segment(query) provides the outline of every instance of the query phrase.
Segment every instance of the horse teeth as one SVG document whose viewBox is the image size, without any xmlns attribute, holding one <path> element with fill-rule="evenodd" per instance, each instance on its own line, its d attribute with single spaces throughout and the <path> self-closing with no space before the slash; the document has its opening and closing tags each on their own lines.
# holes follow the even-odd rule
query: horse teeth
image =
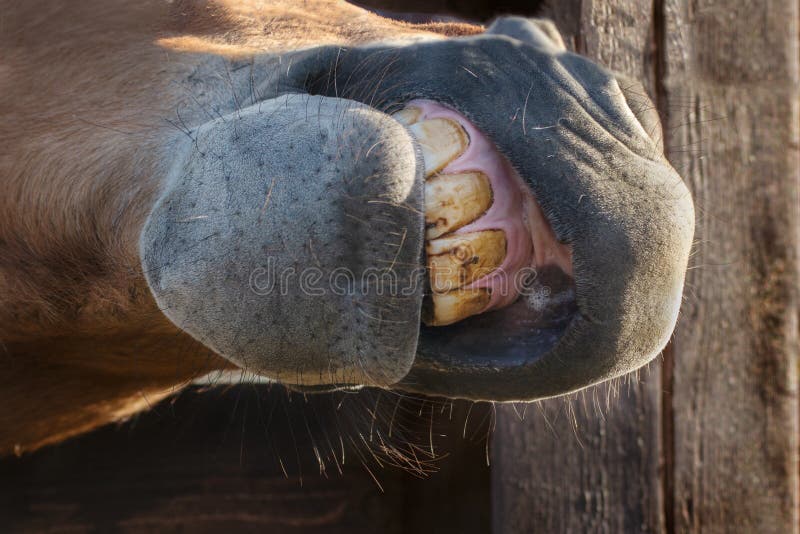
<svg viewBox="0 0 800 534">
<path fill-rule="evenodd" d="M 433 291 L 437 293 L 444 293 L 471 283 L 491 273 L 501 265 L 506 255 L 506 240 L 505 233 L 501 230 L 488 230 L 436 239 L 427 242 L 426 247 L 428 258 L 429 275 Z"/>
<path fill-rule="evenodd" d="M 484 310 L 489 303 L 491 296 L 488 289 L 481 288 L 479 289 L 460 289 L 440 294 L 434 293 L 429 298 L 423 320 L 429 326 L 443 326 L 455 323 Z"/>
<path fill-rule="evenodd" d="M 421 109 L 413 106 L 409 106 L 391 115 L 393 118 L 402 124 L 406 126 L 410 126 L 418 121 L 422 113 Z"/>
<path fill-rule="evenodd" d="M 435 239 L 446 233 L 454 231 L 479 218 L 492 205 L 493 195 L 489 180 L 482 172 L 466 172 L 468 173 L 439 175 L 428 180 L 425 185 L 425 205 L 426 235 L 427 239 Z"/>
<path fill-rule="evenodd" d="M 425 176 L 429 177 L 442 169 L 465 151 L 469 144 L 469 138 L 464 129 L 455 121 L 442 118 L 435 118 L 410 124 L 409 129 L 421 147 L 425 169 Z"/>
</svg>

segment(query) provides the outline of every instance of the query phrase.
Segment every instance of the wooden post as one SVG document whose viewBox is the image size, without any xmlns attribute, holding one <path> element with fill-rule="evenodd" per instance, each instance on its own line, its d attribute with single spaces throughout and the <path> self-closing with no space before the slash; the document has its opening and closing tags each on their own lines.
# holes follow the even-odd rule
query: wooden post
<svg viewBox="0 0 800 534">
<path fill-rule="evenodd" d="M 687 0 L 626 1 L 572 0 L 555 8 L 551 14 L 576 49 L 617 70 L 639 78 L 651 92 L 664 120 L 666 153 L 694 192 L 698 214 L 697 241 L 689 273 L 684 307 L 674 341 L 665 353 L 663 369 L 659 361 L 628 388 L 601 415 L 583 408 L 582 399 L 605 399 L 610 386 L 596 387 L 567 404 L 559 400 L 541 403 L 549 422 L 532 405 L 524 422 L 519 421 L 520 407 L 499 407 L 493 454 L 493 523 L 495 532 L 798 532 L 798 409 L 797 386 L 798 328 L 798 237 L 800 230 L 798 202 L 800 119 L 798 112 L 798 0 L 691 2 Z M 576 407 L 573 432 L 573 420 L 563 415 L 568 406 Z"/>
<path fill-rule="evenodd" d="M 698 210 L 697 245 L 691 268 L 682 319 L 674 341 L 674 373 L 669 384 L 674 431 L 671 437 L 674 498 L 672 510 L 675 531 L 787 533 L 798 530 L 798 409 L 797 386 L 798 329 L 798 182 L 800 178 L 798 94 L 798 0 L 690 2 L 683 0 L 664 1 L 663 98 L 667 118 L 667 143 L 671 160 L 693 190 Z"/>
</svg>

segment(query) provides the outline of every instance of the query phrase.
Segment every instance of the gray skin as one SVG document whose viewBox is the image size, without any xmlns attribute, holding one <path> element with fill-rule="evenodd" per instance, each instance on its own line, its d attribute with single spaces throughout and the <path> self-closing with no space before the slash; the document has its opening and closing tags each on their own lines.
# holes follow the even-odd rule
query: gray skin
<svg viewBox="0 0 800 534">
<path fill-rule="evenodd" d="M 693 204 L 687 188 L 663 155 L 659 121 L 642 87 L 566 50 L 549 23 L 510 17 L 497 20 L 484 35 L 468 38 L 352 48 L 324 47 L 257 59 L 245 69 L 231 68 L 236 108 L 194 128 L 177 147 L 168 185 L 148 219 L 141 240 L 142 263 L 156 301 L 175 324 L 223 356 L 249 370 L 304 390 L 373 385 L 422 393 L 483 400 L 528 400 L 563 394 L 629 372 L 654 358 L 666 345 L 677 318 L 694 227 Z M 536 315 L 522 303 L 444 328 L 420 327 L 424 287 L 423 171 L 418 147 L 403 127 L 387 115 L 415 98 L 429 98 L 460 111 L 491 139 L 529 185 L 560 240 L 573 248 L 574 281 L 544 270 L 538 282 L 573 298 L 552 300 L 548 313 Z M 331 272 L 349 272 L 350 287 L 331 288 Z M 280 273 L 297 273 L 280 288 Z M 375 280 L 387 274 L 394 284 L 379 284 Z"/>
</svg>

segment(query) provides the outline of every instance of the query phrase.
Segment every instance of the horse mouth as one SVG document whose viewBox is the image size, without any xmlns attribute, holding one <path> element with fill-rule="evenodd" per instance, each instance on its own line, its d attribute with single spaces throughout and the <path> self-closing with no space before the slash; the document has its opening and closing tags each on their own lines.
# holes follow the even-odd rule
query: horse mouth
<svg viewBox="0 0 800 534">
<path fill-rule="evenodd" d="M 459 111 L 431 100 L 412 99 L 399 108 L 385 110 L 410 133 L 420 168 L 418 179 L 424 180 L 424 241 L 420 257 L 425 276 L 419 339 L 410 373 L 390 388 L 423 393 L 440 392 L 459 397 L 468 385 L 463 375 L 466 368 L 479 374 L 488 369 L 510 369 L 531 364 L 551 352 L 578 313 L 571 245 L 558 240 L 556 234 L 528 184 L 491 140 Z M 345 384 L 291 386 L 304 391 L 325 391 L 349 386 Z"/>
<path fill-rule="evenodd" d="M 510 163 L 481 131 L 458 111 L 429 100 L 413 100 L 391 115 L 407 128 L 417 144 L 425 175 L 425 237 L 424 254 L 427 278 L 418 351 L 415 367 L 417 373 L 426 368 L 447 372 L 450 367 L 519 365 L 520 361 L 550 352 L 577 312 L 571 245 L 560 242 L 530 188 Z M 414 380 L 407 379 L 404 386 L 413 389 Z"/>
<path fill-rule="evenodd" d="M 425 254 L 429 285 L 424 302 L 423 321 L 428 326 L 447 326 L 476 315 L 507 307 L 523 296 L 538 298 L 534 305 L 541 309 L 542 292 L 528 294 L 540 271 L 547 268 L 560 269 L 568 278 L 573 276 L 570 245 L 557 242 L 555 234 L 531 191 L 508 161 L 482 132 L 465 117 L 456 111 L 431 101 L 414 100 L 392 116 L 406 126 L 418 145 L 425 176 Z"/>
<path fill-rule="evenodd" d="M 415 43 L 407 46 L 321 47 L 299 53 L 284 70 L 281 57 L 265 59 L 265 68 L 280 67 L 265 85 L 277 95 L 202 125 L 171 173 L 170 181 L 149 216 L 141 240 L 142 264 L 157 303 L 177 326 L 236 365 L 291 386 L 325 388 L 370 385 L 437 395 L 499 401 L 531 399 L 563 394 L 630 371 L 656 357 L 675 325 L 693 228 L 693 211 L 689 192 L 630 108 L 614 74 L 543 42 L 536 46 L 489 35 L 480 37 Z"/>
</svg>

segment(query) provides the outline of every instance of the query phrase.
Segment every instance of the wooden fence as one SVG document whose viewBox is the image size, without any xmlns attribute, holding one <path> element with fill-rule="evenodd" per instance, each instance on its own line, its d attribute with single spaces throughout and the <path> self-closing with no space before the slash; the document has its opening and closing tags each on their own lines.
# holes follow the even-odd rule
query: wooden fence
<svg viewBox="0 0 800 534">
<path fill-rule="evenodd" d="M 798 184 L 800 180 L 797 0 L 586 0 L 557 5 L 553 14 L 576 49 L 610 67 L 642 80 L 654 98 L 665 124 L 667 155 L 693 191 L 698 215 L 696 239 L 679 326 L 662 360 L 639 374 L 639 380 L 595 388 L 572 403 L 575 420 L 566 415 L 564 402 L 555 400 L 543 404 L 550 417 L 529 417 L 521 424 L 514 410 L 500 409 L 493 458 L 493 523 L 495 532 L 796 532 L 798 528 L 798 408 L 797 385 L 798 331 Z"/>
<path fill-rule="evenodd" d="M 798 0 L 568 0 L 551 2 L 544 14 L 555 20 L 570 47 L 645 83 L 665 122 L 664 136 L 669 158 L 691 187 L 697 206 L 697 237 L 678 329 L 664 356 L 631 379 L 593 388 L 573 397 L 524 406 L 421 405 L 420 414 L 448 414 L 428 430 L 426 416 L 420 417 L 421 432 L 429 432 L 439 452 L 451 451 L 428 479 L 351 454 L 343 466 L 330 459 L 323 474 L 316 459 L 294 458 L 295 452 L 318 450 L 301 429 L 316 401 L 288 403 L 285 394 L 247 387 L 203 395 L 188 393 L 121 427 L 112 427 L 30 456 L 0 462 L 0 529 L 4 532 L 164 531 L 381 532 L 527 533 L 532 532 L 798 532 L 798 251 L 800 231 L 800 93 L 798 75 Z M 264 445 L 263 422 L 251 423 L 270 401 L 285 408 L 285 418 L 270 431 L 282 443 Z M 480 438 L 486 425 L 496 426 L 489 450 Z M 289 451 L 288 457 L 265 454 L 277 448 Z"/>
</svg>

